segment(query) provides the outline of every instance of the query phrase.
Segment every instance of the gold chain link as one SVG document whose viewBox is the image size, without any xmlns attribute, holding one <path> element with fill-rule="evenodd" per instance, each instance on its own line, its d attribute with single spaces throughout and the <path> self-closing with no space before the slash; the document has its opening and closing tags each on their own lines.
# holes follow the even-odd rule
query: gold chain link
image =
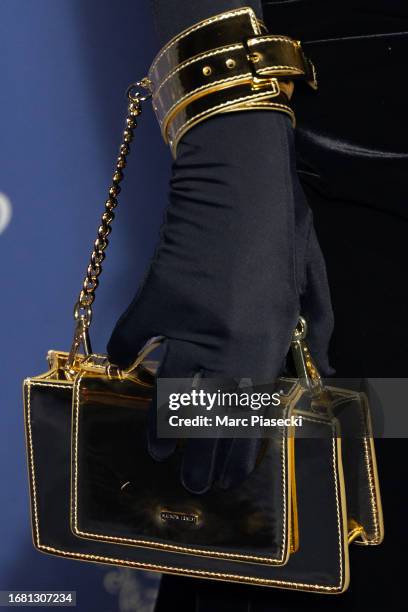
<svg viewBox="0 0 408 612">
<path fill-rule="evenodd" d="M 102 263 L 105 258 L 105 252 L 109 243 L 109 236 L 112 229 L 111 224 L 115 216 L 114 210 L 118 204 L 117 198 L 121 190 L 120 185 L 123 178 L 123 171 L 127 163 L 127 157 L 130 151 L 130 144 L 133 140 L 134 130 L 137 126 L 137 117 L 142 113 L 142 102 L 150 98 L 152 94 L 141 95 L 140 87 L 150 90 L 148 78 L 139 82 L 131 84 L 126 93 L 128 100 L 128 105 L 125 130 L 123 132 L 123 138 L 120 148 L 106 202 L 88 266 L 79 296 L 74 308 L 74 317 L 77 322 L 73 343 L 67 362 L 67 369 L 71 368 L 80 345 L 83 344 L 86 355 L 91 352 L 88 332 L 92 319 L 92 308 L 95 298 L 95 292 L 99 284 L 99 277 L 102 271 Z"/>
</svg>

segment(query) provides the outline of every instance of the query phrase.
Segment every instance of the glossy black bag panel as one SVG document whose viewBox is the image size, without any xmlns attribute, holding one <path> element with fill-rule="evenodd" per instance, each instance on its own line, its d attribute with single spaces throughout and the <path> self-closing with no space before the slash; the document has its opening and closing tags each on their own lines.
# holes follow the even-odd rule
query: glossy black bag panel
<svg viewBox="0 0 408 612">
<path fill-rule="evenodd" d="M 149 406 L 149 390 L 130 380 L 110 380 L 99 376 L 81 376 L 75 383 L 74 389 L 73 478 L 73 529 L 76 534 L 143 545 L 218 557 L 282 564 L 288 560 L 290 537 L 290 487 L 291 459 L 288 452 L 288 433 L 286 428 L 274 428 L 270 438 L 265 439 L 256 468 L 240 485 L 227 490 L 214 486 L 206 494 L 196 495 L 189 492 L 180 483 L 180 466 L 183 454 L 182 448 L 163 462 L 153 460 L 147 450 L 147 421 Z M 271 408 L 270 418 L 285 418 L 294 402 Z"/>
<path fill-rule="evenodd" d="M 76 537 L 70 529 L 71 426 L 72 384 L 38 378 L 26 380 L 24 389 L 28 462 L 29 466 L 34 545 L 41 551 L 78 559 L 193 576 L 253 584 L 331 593 L 341 593 L 348 585 L 348 553 L 343 515 L 344 494 L 342 466 L 339 462 L 339 453 L 332 424 L 318 417 L 311 416 L 303 423 L 310 432 L 311 439 L 301 439 L 296 442 L 296 472 L 300 533 L 300 550 L 292 555 L 285 566 L 275 567 L 270 565 L 197 556 L 147 547 L 123 545 Z M 319 438 L 314 437 L 319 428 Z"/>
</svg>

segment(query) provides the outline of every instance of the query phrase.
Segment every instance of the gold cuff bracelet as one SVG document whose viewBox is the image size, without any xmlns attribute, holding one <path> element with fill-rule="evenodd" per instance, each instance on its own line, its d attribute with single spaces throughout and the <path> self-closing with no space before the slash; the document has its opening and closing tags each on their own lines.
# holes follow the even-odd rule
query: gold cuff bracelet
<svg viewBox="0 0 408 612">
<path fill-rule="evenodd" d="M 221 13 L 196 24 L 174 37 L 156 56 L 144 81 L 151 91 L 154 110 L 158 119 L 165 142 L 169 144 L 175 157 L 178 141 L 191 127 L 215 114 L 243 110 L 268 109 L 288 114 L 294 123 L 295 118 L 289 102 L 292 80 L 302 79 L 312 87 L 317 89 L 316 74 L 312 62 L 305 57 L 300 42 L 285 36 L 268 34 L 264 25 L 249 7 Z"/>
</svg>

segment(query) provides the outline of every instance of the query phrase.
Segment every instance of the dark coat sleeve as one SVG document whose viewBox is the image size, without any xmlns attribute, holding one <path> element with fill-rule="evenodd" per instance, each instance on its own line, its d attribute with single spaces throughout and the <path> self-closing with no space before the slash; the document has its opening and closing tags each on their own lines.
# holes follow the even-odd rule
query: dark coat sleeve
<svg viewBox="0 0 408 612">
<path fill-rule="evenodd" d="M 261 0 L 217 0 L 215 3 L 214 0 L 151 0 L 155 23 L 156 30 L 158 35 L 160 47 L 164 45 L 169 40 L 183 30 L 200 21 L 213 15 L 237 8 L 246 7 L 250 7 L 254 9 L 258 18 L 262 18 L 262 9 Z"/>
</svg>

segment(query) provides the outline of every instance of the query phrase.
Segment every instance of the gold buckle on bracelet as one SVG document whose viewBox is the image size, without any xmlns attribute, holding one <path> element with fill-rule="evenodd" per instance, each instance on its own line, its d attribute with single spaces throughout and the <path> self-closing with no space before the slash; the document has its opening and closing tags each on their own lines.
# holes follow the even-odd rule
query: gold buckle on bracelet
<svg viewBox="0 0 408 612">
<path fill-rule="evenodd" d="M 252 74 L 252 78 L 251 89 L 255 91 L 266 90 L 270 89 L 271 93 L 274 95 L 280 95 L 280 87 L 277 78 L 273 77 L 269 77 L 262 75 L 257 72 L 256 65 L 260 58 L 259 53 L 250 50 L 247 40 L 250 40 L 245 38 L 242 42 L 245 49 L 249 67 Z"/>
<path fill-rule="evenodd" d="M 279 95 L 280 91 L 279 81 L 274 77 L 263 77 L 253 76 L 251 84 L 251 89 L 255 91 L 271 89 L 270 90 L 273 95 Z"/>
</svg>

